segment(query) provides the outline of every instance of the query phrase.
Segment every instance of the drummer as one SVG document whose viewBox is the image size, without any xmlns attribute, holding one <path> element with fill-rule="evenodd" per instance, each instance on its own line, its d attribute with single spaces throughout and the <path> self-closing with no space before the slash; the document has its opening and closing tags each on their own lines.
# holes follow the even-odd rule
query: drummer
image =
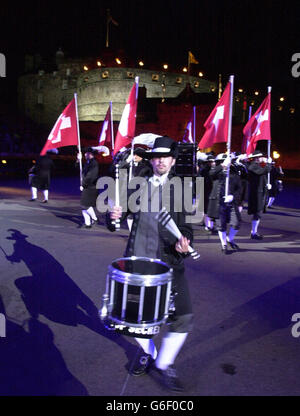
<svg viewBox="0 0 300 416">
<path fill-rule="evenodd" d="M 186 223 L 184 212 L 175 212 L 177 194 L 174 190 L 170 192 L 170 214 L 183 236 L 178 240 L 167 231 L 156 219 L 157 212 L 145 212 L 141 210 L 133 214 L 133 223 L 124 257 L 140 256 L 162 260 L 173 269 L 173 283 L 172 287 L 175 294 L 175 312 L 167 320 L 168 330 L 162 341 L 160 349 L 158 353 L 152 339 L 135 338 L 143 351 L 131 367 L 131 374 L 137 377 L 148 372 L 150 368 L 155 370 L 160 374 L 165 385 L 169 390 L 179 392 L 184 390 L 183 386 L 178 377 L 174 365 L 175 360 L 185 341 L 188 334 L 192 328 L 192 308 L 188 286 L 184 273 L 184 258 L 188 256 L 188 247 L 193 238 L 191 225 Z M 150 203 L 156 192 L 162 194 L 167 180 L 175 176 L 173 167 L 178 153 L 177 142 L 166 136 L 156 138 L 153 149 L 145 154 L 152 166 L 153 174 L 146 178 L 152 193 L 147 193 Z M 108 228 L 112 231 L 116 230 L 113 221 L 119 219 L 123 221 L 130 212 L 123 212 L 121 207 L 114 206 L 108 217 Z"/>
</svg>

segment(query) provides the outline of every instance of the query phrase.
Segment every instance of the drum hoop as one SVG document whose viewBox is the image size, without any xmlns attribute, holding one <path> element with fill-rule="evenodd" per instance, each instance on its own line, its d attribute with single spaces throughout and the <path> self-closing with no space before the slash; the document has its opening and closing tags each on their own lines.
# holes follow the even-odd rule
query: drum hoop
<svg viewBox="0 0 300 416">
<path fill-rule="evenodd" d="M 134 256 L 130 257 L 126 257 L 115 259 L 112 263 L 119 261 L 134 260 L 143 260 L 147 262 L 153 262 L 158 263 L 168 268 L 166 272 L 159 274 L 155 275 L 147 274 L 144 275 L 126 272 L 117 269 L 111 265 L 109 267 L 109 276 L 114 280 L 121 283 L 128 284 L 132 284 L 136 286 L 146 286 L 144 287 L 158 286 L 163 284 L 167 284 L 168 282 L 172 281 L 173 277 L 173 270 L 165 263 L 158 259 L 153 259 L 145 257 L 137 257 Z"/>
<path fill-rule="evenodd" d="M 159 326 L 165 323 L 168 318 L 168 314 L 166 315 L 164 315 L 163 318 L 158 321 L 154 321 L 147 323 L 134 323 L 122 320 L 120 320 L 110 315 L 108 315 L 108 319 L 111 321 L 120 325 L 123 325 L 127 327 L 144 328 L 146 329 L 151 327 L 158 326 Z"/>
</svg>

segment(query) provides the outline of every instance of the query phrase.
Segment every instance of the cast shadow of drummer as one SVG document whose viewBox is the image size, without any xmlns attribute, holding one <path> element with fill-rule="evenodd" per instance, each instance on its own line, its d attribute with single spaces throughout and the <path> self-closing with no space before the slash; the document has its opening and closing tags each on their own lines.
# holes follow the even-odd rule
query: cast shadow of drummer
<svg viewBox="0 0 300 416">
<path fill-rule="evenodd" d="M 71 326 L 82 325 L 116 343 L 125 350 L 126 354 L 130 354 L 131 344 L 120 335 L 106 329 L 99 318 L 98 310 L 94 303 L 89 299 L 66 273 L 61 264 L 51 255 L 44 249 L 27 241 L 27 236 L 15 229 L 8 229 L 12 234 L 6 239 L 15 240 L 13 254 L 5 257 L 13 263 L 24 262 L 31 273 L 31 275 L 20 277 L 14 283 L 21 293 L 21 297 L 26 307 L 32 318 L 38 319 L 39 315 L 43 315 L 48 319 L 52 321 Z"/>
<path fill-rule="evenodd" d="M 4 304 L 0 295 L 0 312 L 6 317 L 5 324 L 6 333 L 4 338 L 0 338 L 0 354 L 1 360 L 0 383 L 0 396 L 62 396 L 66 395 L 79 396 L 87 396 L 88 393 L 85 387 L 70 373 L 60 352 L 54 344 L 54 337 L 53 333 L 47 325 L 38 321 L 37 319 L 31 318 L 20 324 L 6 316 Z"/>
</svg>

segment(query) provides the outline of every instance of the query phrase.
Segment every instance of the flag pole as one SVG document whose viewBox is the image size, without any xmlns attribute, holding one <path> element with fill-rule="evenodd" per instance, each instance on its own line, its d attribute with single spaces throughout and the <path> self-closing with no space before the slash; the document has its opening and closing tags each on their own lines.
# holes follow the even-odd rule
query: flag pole
<svg viewBox="0 0 300 416">
<path fill-rule="evenodd" d="M 252 115 L 252 106 L 250 105 L 249 107 L 248 120 L 249 121 Z M 246 148 L 246 150 L 249 144 L 249 140 L 247 138 L 247 141 L 246 146 L 247 144 Z"/>
<path fill-rule="evenodd" d="M 110 114 L 111 118 L 110 116 L 111 122 L 111 134 L 112 146 L 112 150 L 114 150 L 114 137 L 113 122 L 112 104 L 112 101 L 110 101 Z"/>
<path fill-rule="evenodd" d="M 196 106 L 194 106 L 193 109 L 193 139 L 195 145 L 196 142 Z"/>
<path fill-rule="evenodd" d="M 78 143 L 78 151 L 81 155 L 81 145 L 80 138 L 79 121 L 78 116 L 77 99 L 77 93 L 74 93 L 75 103 L 76 118 L 77 124 Z M 82 154 L 79 160 L 80 174 L 80 186 L 82 186 Z"/>
<path fill-rule="evenodd" d="M 233 97 L 234 77 L 234 75 L 231 75 L 229 80 L 230 84 L 230 100 L 229 115 L 228 128 L 227 149 L 227 156 L 230 157 L 231 151 L 231 143 L 232 123 L 232 115 Z M 227 168 L 226 176 L 225 189 L 225 196 L 226 198 L 228 196 L 229 188 L 229 186 L 230 164 Z"/>
<path fill-rule="evenodd" d="M 129 177 L 129 181 L 131 181 L 132 177 L 133 164 L 133 160 L 134 146 L 133 140 L 132 138 L 131 147 L 131 153 L 130 151 L 131 158 L 130 162 Z M 138 100 L 138 96 L 139 80 L 139 76 L 135 77 L 136 89 L 136 101 Z"/>
<path fill-rule="evenodd" d="M 271 137 L 270 135 L 270 140 L 268 140 L 268 158 L 272 157 L 271 156 Z M 268 172 L 267 177 L 267 185 L 269 189 L 270 183 L 270 172 Z M 271 94 L 272 87 L 268 86 L 268 94 L 272 95 Z M 271 121 L 271 114 L 269 114 L 269 118 Z M 270 97 L 270 103 L 271 101 L 271 95 Z M 270 130 L 271 128 L 271 122 L 270 124 Z M 271 109 L 271 104 L 270 106 L 270 111 Z"/>
<path fill-rule="evenodd" d="M 222 76 L 223 75 L 219 74 L 218 85 L 218 100 L 220 100 L 222 93 Z"/>
</svg>

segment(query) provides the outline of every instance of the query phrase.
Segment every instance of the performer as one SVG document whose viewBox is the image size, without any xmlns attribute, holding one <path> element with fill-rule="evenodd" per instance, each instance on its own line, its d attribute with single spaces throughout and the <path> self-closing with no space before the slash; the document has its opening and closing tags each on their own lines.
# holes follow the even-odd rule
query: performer
<svg viewBox="0 0 300 416">
<path fill-rule="evenodd" d="M 284 177 L 284 173 L 281 166 L 276 167 L 275 161 L 273 161 L 271 170 L 270 175 L 270 182 L 271 186 L 272 186 L 270 190 L 268 190 L 268 195 L 267 208 L 272 209 L 273 209 L 273 204 L 280 191 L 282 190 L 282 180 L 280 180 Z"/>
<path fill-rule="evenodd" d="M 238 202 L 238 207 L 240 212 L 242 212 L 244 205 L 244 204 L 247 200 L 248 186 L 248 174 L 246 164 L 247 155 L 236 152 L 234 158 L 232 158 L 232 164 L 239 175 L 241 180 L 241 189 L 240 198 Z"/>
<path fill-rule="evenodd" d="M 209 202 L 209 196 L 211 192 L 212 188 L 212 180 L 209 174 L 211 168 L 215 166 L 215 158 L 212 152 L 207 154 L 198 152 L 197 155 L 197 175 L 204 178 L 204 220 L 205 230 L 213 234 L 214 232 L 214 221 L 207 215 L 207 211 Z"/>
<path fill-rule="evenodd" d="M 183 387 L 177 376 L 174 364 L 176 358 L 192 328 L 192 308 L 188 286 L 184 273 L 184 258 L 188 256 L 188 246 L 192 238 L 192 227 L 185 223 L 185 216 L 183 211 L 173 210 L 178 196 L 170 186 L 170 214 L 183 236 L 179 241 L 166 229 L 156 219 L 157 212 L 140 210 L 133 214 L 133 224 L 124 256 L 141 256 L 160 259 L 169 265 L 173 270 L 173 284 L 172 289 L 176 292 L 175 299 L 175 313 L 168 318 L 168 332 L 162 341 L 161 347 L 158 354 L 153 339 L 147 339 L 135 338 L 143 350 L 143 353 L 133 367 L 131 374 L 137 376 L 144 374 L 152 367 L 160 373 L 167 388 L 173 391 L 182 391 Z M 153 174 L 147 178 L 147 186 L 144 190 L 148 203 L 163 194 L 166 181 L 174 176 L 172 168 L 175 164 L 178 151 L 176 141 L 166 136 L 156 138 L 152 151 L 147 153 L 153 169 Z M 110 230 L 115 231 L 111 221 L 118 219 L 124 220 L 130 211 L 122 214 L 122 208 L 114 206 L 110 212 L 108 226 Z"/>
<path fill-rule="evenodd" d="M 265 158 L 262 152 L 258 150 L 256 150 L 248 156 L 249 163 L 247 168 L 248 172 L 248 215 L 253 215 L 252 220 L 251 239 L 260 240 L 264 237 L 258 233 L 258 228 L 261 218 L 262 213 L 264 208 L 267 189 L 267 173 L 271 171 L 271 166 L 272 158 Z M 263 168 L 261 165 L 261 163 L 267 163 Z"/>
<path fill-rule="evenodd" d="M 136 147 L 133 152 L 133 160 L 131 163 L 131 153 L 126 152 L 126 156 L 119 163 L 119 169 L 127 169 L 128 175 L 128 179 L 130 174 L 130 166 L 132 162 L 132 177 L 141 176 L 139 177 L 151 176 L 152 172 L 152 167 L 149 161 L 144 158 L 145 153 L 145 149 L 140 147 Z M 127 221 L 128 229 L 131 230 L 133 219 L 132 215 L 127 215 Z"/>
<path fill-rule="evenodd" d="M 215 158 L 216 164 L 210 171 L 210 176 L 213 182 L 213 187 L 209 199 L 208 213 L 209 217 L 214 218 L 216 222 L 217 229 L 221 244 L 221 249 L 224 254 L 228 254 L 227 245 L 227 241 L 233 250 L 237 251 L 239 248 L 234 239 L 240 227 L 241 217 L 238 207 L 238 203 L 240 199 L 241 187 L 241 183 L 240 178 L 237 172 L 234 168 L 230 169 L 229 182 L 229 195 L 225 198 L 225 187 L 227 167 L 231 165 L 231 157 L 225 153 L 221 153 Z M 229 234 L 227 236 L 227 224 L 230 224 Z"/>
<path fill-rule="evenodd" d="M 37 191 L 40 190 L 43 192 L 44 199 L 43 199 L 42 203 L 47 203 L 49 198 L 49 191 L 51 175 L 51 171 L 54 165 L 53 160 L 49 157 L 53 153 L 58 153 L 57 149 L 53 149 L 47 151 L 46 155 L 40 156 L 37 160 L 36 164 L 29 170 L 29 174 L 31 189 L 32 198 L 28 201 L 33 202 L 37 200 Z"/>
<path fill-rule="evenodd" d="M 82 215 L 84 220 L 85 228 L 91 228 L 93 224 L 97 222 L 97 217 L 94 209 L 96 206 L 96 202 L 98 195 L 98 190 L 96 189 L 96 185 L 99 175 L 99 165 L 94 156 L 99 152 L 91 147 L 89 147 L 84 150 L 85 152 L 84 157 L 85 155 L 86 162 L 83 167 L 82 176 L 82 186 L 81 188 L 82 192 L 80 202 L 82 209 Z M 78 153 L 77 158 L 78 162 L 81 157 L 82 157 L 81 153 Z"/>
</svg>

